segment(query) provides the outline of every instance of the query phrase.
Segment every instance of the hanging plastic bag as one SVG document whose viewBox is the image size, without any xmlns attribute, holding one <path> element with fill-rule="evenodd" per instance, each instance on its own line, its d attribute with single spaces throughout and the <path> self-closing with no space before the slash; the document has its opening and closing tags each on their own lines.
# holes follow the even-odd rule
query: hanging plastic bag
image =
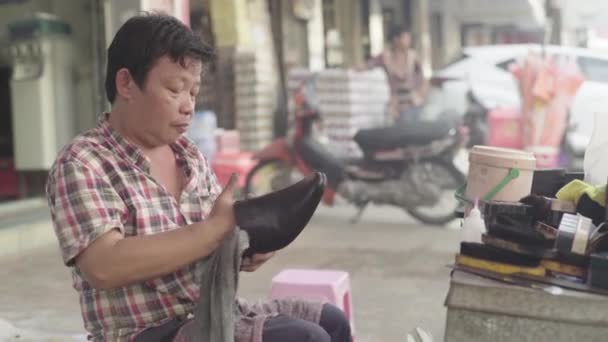
<svg viewBox="0 0 608 342">
<path fill-rule="evenodd" d="M 608 177 L 608 160 L 607 156 L 608 148 L 608 134 L 605 133 L 608 131 L 608 113 L 595 113 L 594 120 L 593 131 L 590 142 L 585 150 L 584 163 L 585 182 L 594 185 L 599 185 L 606 184 Z"/>
</svg>

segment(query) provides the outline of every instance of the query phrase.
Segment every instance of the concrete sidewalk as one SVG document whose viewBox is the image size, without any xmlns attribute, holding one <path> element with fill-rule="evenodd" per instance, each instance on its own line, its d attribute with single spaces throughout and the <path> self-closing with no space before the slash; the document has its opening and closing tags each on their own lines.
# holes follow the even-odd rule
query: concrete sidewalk
<svg viewBox="0 0 608 342">
<path fill-rule="evenodd" d="M 320 207 L 313 221 L 296 242 L 281 252 L 260 270 L 252 274 L 242 274 L 240 296 L 253 300 L 267 297 L 272 276 L 284 268 L 299 268 L 341 269 L 350 272 L 352 282 L 357 342 L 381 342 L 404 341 L 407 332 L 418 326 L 428 329 L 438 342 L 443 339 L 445 312 L 443 304 L 449 284 L 449 269 L 444 266 L 453 261 L 453 254 L 458 250 L 458 233 L 454 225 L 450 228 L 425 227 L 416 223 L 400 210 L 388 208 L 370 207 L 358 225 L 352 225 L 347 221 L 355 211 L 350 207 Z M 34 235 L 50 234 L 50 238 L 39 238 L 47 243 L 28 251 L 23 245 L 19 252 L 0 258 L 0 340 L 17 341 L 73 341 L 82 338 L 83 330 L 77 296 L 71 285 L 69 270 L 63 266 L 49 221 L 40 221 L 29 228 Z M 10 329 L 21 329 L 19 338 L 8 338 L 14 332 Z M 24 241 L 31 239 L 23 232 Z"/>
<path fill-rule="evenodd" d="M 47 246 L 56 243 L 56 239 L 51 224 L 49 210 L 45 198 L 33 198 L 31 199 L 0 203 L 0 258 L 11 256 L 19 255 L 23 253 L 27 254 L 30 250 Z"/>
</svg>

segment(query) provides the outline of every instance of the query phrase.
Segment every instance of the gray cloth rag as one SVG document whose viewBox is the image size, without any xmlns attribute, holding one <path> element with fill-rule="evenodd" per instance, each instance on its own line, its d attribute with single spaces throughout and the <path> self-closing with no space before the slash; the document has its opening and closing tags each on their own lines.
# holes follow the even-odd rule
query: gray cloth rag
<svg viewBox="0 0 608 342">
<path fill-rule="evenodd" d="M 195 317 L 180 330 L 178 341 L 199 342 L 262 342 L 263 327 L 266 319 L 282 314 L 292 317 L 318 323 L 325 301 L 306 300 L 294 298 L 288 298 L 250 303 L 236 296 L 243 251 L 249 247 L 249 241 L 247 233 L 237 229 L 216 251 L 203 261 L 201 267 L 200 298 L 194 313 Z"/>
<path fill-rule="evenodd" d="M 237 228 L 212 254 L 203 261 L 199 303 L 195 311 L 195 325 L 192 331 L 193 341 L 234 342 L 234 322 L 239 319 L 241 314 L 236 301 L 236 295 L 243 251 L 250 245 L 247 233 Z"/>
</svg>

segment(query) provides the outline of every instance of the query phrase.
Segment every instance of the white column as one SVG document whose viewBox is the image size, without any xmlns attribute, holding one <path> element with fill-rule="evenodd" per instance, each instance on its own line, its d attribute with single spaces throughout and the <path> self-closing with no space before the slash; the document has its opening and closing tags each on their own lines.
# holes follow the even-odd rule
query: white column
<svg viewBox="0 0 608 342">
<path fill-rule="evenodd" d="M 382 10 L 381 5 L 379 0 L 370 0 L 370 7 L 369 30 L 370 48 L 371 56 L 375 56 L 381 53 L 384 47 L 384 34 L 383 21 Z"/>
<path fill-rule="evenodd" d="M 325 68 L 325 56 L 323 16 L 322 7 L 322 0 L 314 0 L 314 13 L 312 17 L 307 23 L 308 52 L 309 58 L 309 66 L 310 70 L 315 71 L 321 70 Z"/>
</svg>

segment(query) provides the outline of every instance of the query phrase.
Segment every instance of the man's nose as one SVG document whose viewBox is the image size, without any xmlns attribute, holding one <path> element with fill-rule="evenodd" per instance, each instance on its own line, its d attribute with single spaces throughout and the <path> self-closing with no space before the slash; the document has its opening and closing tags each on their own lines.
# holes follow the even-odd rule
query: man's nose
<svg viewBox="0 0 608 342">
<path fill-rule="evenodd" d="M 193 114 L 195 107 L 196 99 L 192 96 L 187 96 L 185 100 L 183 100 L 181 105 L 180 107 L 180 111 L 182 114 L 189 115 Z"/>
</svg>

